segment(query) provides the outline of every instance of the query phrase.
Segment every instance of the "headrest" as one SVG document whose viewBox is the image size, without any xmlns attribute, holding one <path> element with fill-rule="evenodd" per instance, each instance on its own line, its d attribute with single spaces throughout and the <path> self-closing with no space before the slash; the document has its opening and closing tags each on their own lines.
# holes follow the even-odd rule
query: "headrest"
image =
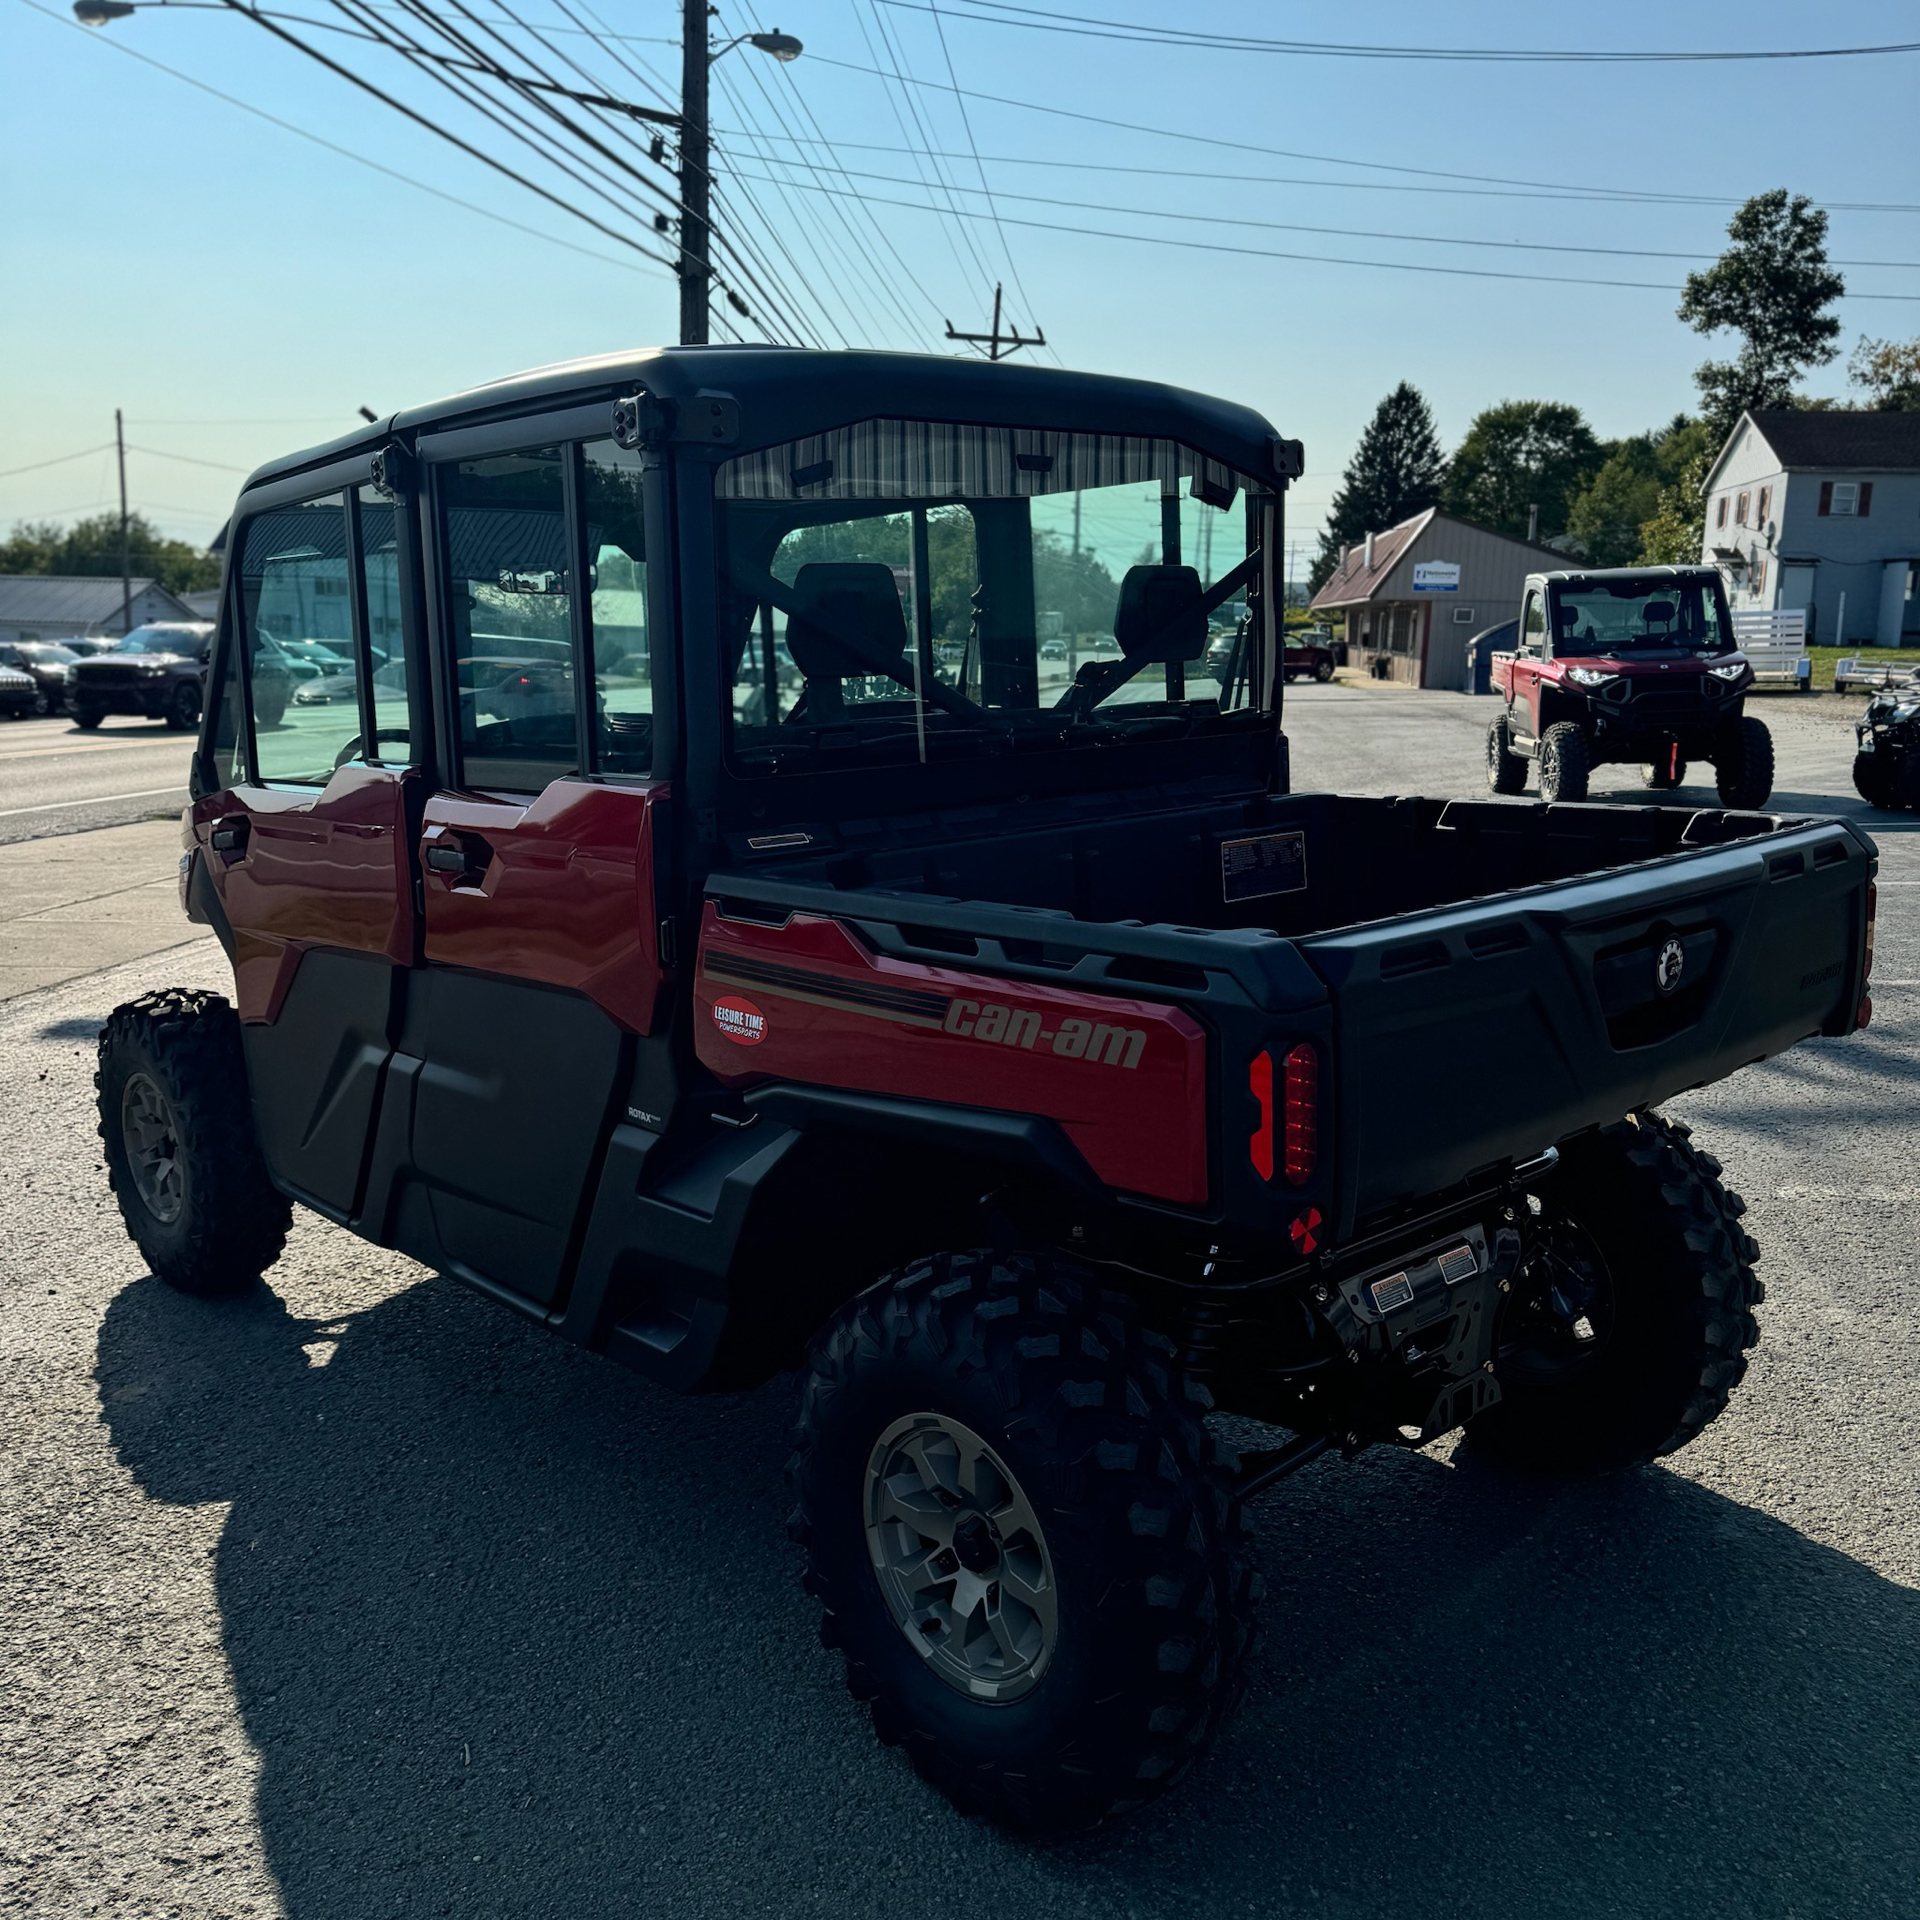
<svg viewBox="0 0 1920 1920">
<path fill-rule="evenodd" d="M 1644 604 L 1642 611 L 1643 623 L 1649 627 L 1656 625 L 1666 626 L 1672 623 L 1677 616 L 1678 610 L 1676 603 L 1663 600 L 1650 600 Z"/>
<path fill-rule="evenodd" d="M 792 587 L 796 605 L 787 618 L 786 643 L 791 657 L 808 680 L 880 675 L 902 665 L 907 643 L 906 623 L 894 575 L 890 567 L 878 562 L 807 563 L 799 569 Z"/>
<path fill-rule="evenodd" d="M 1205 651 L 1208 635 L 1200 574 L 1192 566 L 1135 565 L 1123 576 L 1115 619 L 1115 637 L 1126 660 L 1137 663 L 1197 660 Z"/>
<path fill-rule="evenodd" d="M 1563 636 L 1571 634 L 1577 628 L 1581 615 L 1581 610 L 1577 605 L 1557 604 L 1555 609 L 1556 631 Z"/>
</svg>

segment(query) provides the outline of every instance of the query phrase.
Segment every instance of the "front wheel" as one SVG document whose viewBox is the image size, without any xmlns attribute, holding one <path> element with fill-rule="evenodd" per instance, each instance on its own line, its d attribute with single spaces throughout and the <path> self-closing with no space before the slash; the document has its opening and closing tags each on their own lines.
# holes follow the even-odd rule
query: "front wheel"
<svg viewBox="0 0 1920 1920">
<path fill-rule="evenodd" d="M 1331 682 L 1334 676 L 1335 669 L 1330 661 L 1322 661 L 1314 669 L 1313 678 L 1317 683 L 1324 684 Z"/>
<path fill-rule="evenodd" d="M 170 730 L 187 731 L 196 727 L 200 718 L 201 702 L 198 687 L 183 682 L 170 697 L 163 716 Z"/>
<path fill-rule="evenodd" d="M 1503 714 L 1490 724 L 1486 745 L 1486 768 L 1489 791 L 1502 795 L 1517 795 L 1525 791 L 1528 764 L 1526 758 L 1512 750 L 1510 721 Z"/>
<path fill-rule="evenodd" d="M 1539 749 L 1541 797 L 1548 802 L 1580 802 L 1588 797 L 1591 760 L 1589 744 L 1580 727 L 1573 723 L 1562 721 L 1549 726 L 1541 737 Z"/>
<path fill-rule="evenodd" d="M 822 1642 L 845 1651 L 849 1690 L 869 1704 L 879 1738 L 905 1747 L 915 1769 L 959 1807 L 1029 1832 L 1072 1830 L 1153 1799 L 1185 1771 L 1237 1697 L 1257 1590 L 1230 1484 L 1231 1456 L 1216 1449 L 1203 1421 L 1205 1393 L 1182 1378 L 1171 1343 L 1142 1327 L 1133 1304 L 1058 1266 L 1022 1256 L 936 1255 L 881 1283 L 843 1310 L 818 1339 L 805 1376 L 790 1474 L 796 1501 L 791 1530 L 807 1551 L 806 1588 L 823 1604 Z"/>
<path fill-rule="evenodd" d="M 272 1187 L 254 1135 L 237 1017 L 228 1001 L 208 991 L 162 990 L 114 1009 L 101 1034 L 95 1083 L 108 1178 L 128 1231 L 155 1276 L 180 1291 L 203 1296 L 235 1295 L 252 1287 L 281 1252 L 291 1220 L 290 1203 Z"/>
<path fill-rule="evenodd" d="M 91 731 L 99 728 L 104 716 L 103 711 L 85 707 L 75 706 L 72 716 L 75 724 L 81 730 Z"/>
<path fill-rule="evenodd" d="M 1717 791 L 1724 807 L 1734 810 L 1754 810 L 1763 807 L 1770 795 L 1774 777 L 1774 752 L 1770 732 L 1761 720 L 1745 715 L 1725 726 L 1716 743 L 1715 763 Z"/>
<path fill-rule="evenodd" d="M 1753 1271 L 1760 1249 L 1739 1225 L 1745 1204 L 1721 1183 L 1719 1161 L 1690 1145 L 1690 1129 L 1645 1112 L 1563 1147 L 1560 1166 L 1538 1196 L 1543 1209 L 1496 1329 L 1499 1402 L 1468 1423 L 1467 1435 L 1477 1448 L 1521 1470 L 1573 1475 L 1647 1461 L 1685 1446 L 1725 1409 L 1759 1337 L 1754 1312 L 1764 1293 Z"/>
<path fill-rule="evenodd" d="M 1872 752 L 1860 752 L 1855 755 L 1852 768 L 1853 783 L 1861 797 L 1876 808 L 1890 809 L 1895 805 L 1888 756 Z"/>
</svg>

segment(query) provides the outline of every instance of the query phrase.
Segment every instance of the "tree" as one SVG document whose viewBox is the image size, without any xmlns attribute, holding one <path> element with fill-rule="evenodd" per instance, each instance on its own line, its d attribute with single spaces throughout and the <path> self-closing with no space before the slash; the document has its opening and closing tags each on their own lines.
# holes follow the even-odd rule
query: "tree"
<svg viewBox="0 0 1920 1920">
<path fill-rule="evenodd" d="M 1834 359 L 1841 320 L 1825 310 L 1844 293 L 1844 280 L 1829 264 L 1826 253 L 1827 215 L 1804 197 L 1778 189 L 1750 198 L 1735 214 L 1727 229 L 1731 244 L 1710 269 L 1687 276 L 1677 316 L 1702 334 L 1731 330 L 1742 335 L 1743 345 L 1733 361 L 1702 363 L 1695 374 L 1709 428 L 1722 441 L 1745 409 L 1787 406 L 1800 373 Z"/>
<path fill-rule="evenodd" d="M 1447 465 L 1428 403 L 1416 388 L 1404 381 L 1382 400 L 1359 442 L 1333 498 L 1308 583 L 1315 592 L 1338 569 L 1347 548 L 1371 530 L 1381 531 L 1439 503 Z"/>
<path fill-rule="evenodd" d="M 1920 411 L 1920 336 L 1906 343 L 1861 337 L 1849 362 L 1850 383 L 1867 390 L 1872 411 Z"/>
<path fill-rule="evenodd" d="M 22 522 L 0 546 L 0 573 L 118 577 L 122 569 L 119 515 L 109 513 L 82 520 L 65 529 L 53 522 Z M 170 591 L 181 592 L 210 588 L 220 584 L 220 559 L 186 542 L 166 538 L 141 515 L 134 512 L 128 519 L 129 572 L 136 577 L 150 578 Z"/>
<path fill-rule="evenodd" d="M 1538 508 L 1538 536 L 1543 542 L 1566 532 L 1571 504 L 1604 462 L 1604 451 L 1579 410 L 1569 404 L 1540 401 L 1505 401 L 1482 411 L 1473 421 L 1450 466 L 1444 497 L 1448 510 L 1482 527 L 1525 538 L 1532 508 Z"/>
<path fill-rule="evenodd" d="M 1641 526 L 1638 565 L 1694 565 L 1701 561 L 1705 529 L 1705 480 L 1724 438 L 1713 431 L 1705 421 L 1680 416 L 1654 442 L 1655 462 L 1665 481 L 1659 491 L 1655 510 Z"/>
<path fill-rule="evenodd" d="M 1630 564 L 1640 550 L 1642 524 L 1658 510 L 1661 481 L 1651 432 L 1614 442 L 1603 465 L 1571 503 L 1566 529 L 1587 561 L 1596 566 L 1609 567 Z"/>
</svg>

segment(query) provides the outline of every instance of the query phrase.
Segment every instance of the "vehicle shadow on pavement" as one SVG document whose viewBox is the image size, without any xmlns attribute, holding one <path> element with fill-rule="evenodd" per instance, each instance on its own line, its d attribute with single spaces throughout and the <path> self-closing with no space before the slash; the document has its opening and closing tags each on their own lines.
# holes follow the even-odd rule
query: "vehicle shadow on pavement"
<svg viewBox="0 0 1920 1920">
<path fill-rule="evenodd" d="M 1911 1912 L 1919 1833 L 1920 1595 L 1665 1470 L 1555 1491 L 1418 1455 L 1321 1463 L 1261 1499 L 1256 1517 L 1270 1590 L 1249 1700 L 1212 1755 L 1176 1795 L 1138 1819 L 1061 1846 L 1024 1845 L 953 1814 L 874 1741 L 821 1650 L 782 1529 L 786 1391 L 682 1401 L 558 1343 L 443 1280 L 414 1285 L 344 1324 L 300 1321 L 270 1292 L 229 1304 L 190 1301 L 142 1278 L 112 1301 L 99 1338 L 96 1384 L 115 1450 L 148 1496 L 170 1503 L 232 1502 L 216 1558 L 216 1592 L 238 1706 L 259 1759 L 258 1830 L 291 1920 L 762 1913 L 884 1916 L 1244 1913 L 1755 1916 Z"/>
</svg>

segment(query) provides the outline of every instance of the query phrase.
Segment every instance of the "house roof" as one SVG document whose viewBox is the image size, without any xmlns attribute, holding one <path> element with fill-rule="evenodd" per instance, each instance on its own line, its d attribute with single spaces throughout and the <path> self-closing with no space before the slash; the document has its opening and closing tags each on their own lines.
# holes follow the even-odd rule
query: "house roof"
<svg viewBox="0 0 1920 1920">
<path fill-rule="evenodd" d="M 123 582 L 115 576 L 0 575 L 0 621 L 12 624 L 36 621 L 82 626 L 117 620 L 122 612 Z M 169 591 L 157 587 L 151 578 L 133 578 L 130 589 L 135 597 L 150 591 L 160 596 L 168 605 L 149 612 L 187 611 Z"/>
<path fill-rule="evenodd" d="M 1920 412 L 1887 412 L 1788 410 L 1758 410 L 1745 415 L 1786 469 L 1815 469 L 1920 471 Z M 1714 467 L 1716 473 L 1739 429 L 1735 428 Z"/>
<path fill-rule="evenodd" d="M 1365 540 L 1348 549 L 1339 567 L 1313 598 L 1311 607 L 1347 605 L 1367 600 L 1378 589 L 1403 553 L 1438 515 L 1438 508 L 1431 508 L 1372 537 L 1373 567 L 1367 565 Z"/>
</svg>

